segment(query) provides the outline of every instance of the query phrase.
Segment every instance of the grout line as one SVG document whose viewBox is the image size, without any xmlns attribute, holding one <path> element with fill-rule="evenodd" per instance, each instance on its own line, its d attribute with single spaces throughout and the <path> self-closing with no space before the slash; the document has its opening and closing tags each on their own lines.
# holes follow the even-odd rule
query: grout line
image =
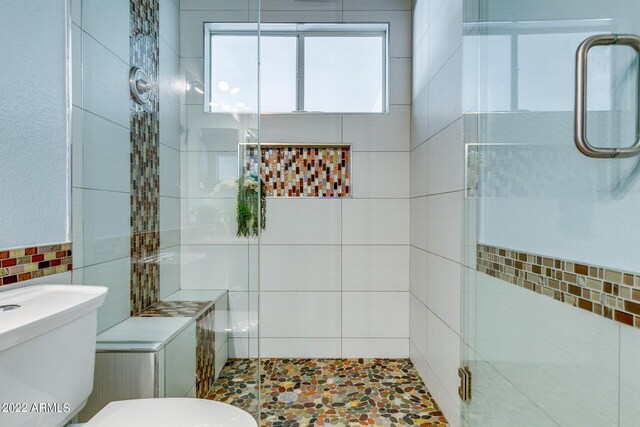
<svg viewBox="0 0 640 427">
<path fill-rule="evenodd" d="M 110 119 L 100 115 L 92 111 L 88 110 L 81 106 L 75 105 L 74 103 L 74 107 L 80 109 L 82 113 L 87 113 L 113 124 L 128 131 L 129 133 L 130 129 L 130 126 L 125 126 Z M 81 117 L 82 120 L 81 125 L 84 126 L 84 119 L 85 118 Z M 84 140 L 84 135 L 82 139 Z"/>
<path fill-rule="evenodd" d="M 427 356 L 423 355 L 414 343 L 410 340 L 410 345 L 414 345 L 413 346 L 418 354 L 423 357 L 428 369 L 433 375 L 440 384 L 441 388 L 447 396 L 455 406 L 458 411 L 462 410 L 459 404 L 459 397 L 456 395 L 452 396 L 447 388 L 437 374 L 435 369 L 431 365 L 428 360 Z M 432 387 L 427 384 L 427 379 L 422 379 L 426 386 L 430 391 L 433 396 Z M 433 395 L 434 402 L 438 403 L 437 399 Z M 442 409 L 442 406 L 439 407 Z M 447 415 L 443 413 L 446 416 Z"/>
<path fill-rule="evenodd" d="M 172 149 L 172 150 L 177 152 L 178 154 L 182 152 L 178 149 L 167 144 L 163 142 L 159 142 L 159 145 L 162 145 L 166 147 L 167 148 Z"/>
<path fill-rule="evenodd" d="M 74 266 L 73 271 L 84 269 L 91 267 L 98 266 L 113 262 L 120 261 L 132 258 L 128 255 L 126 256 L 104 261 L 98 263 L 88 264 L 83 265 L 76 268 L 74 263 Z M 84 251 L 84 246 L 86 246 L 83 241 L 82 245 Z"/>
<path fill-rule="evenodd" d="M 123 60 L 119 55 L 114 52 L 100 41 L 92 35 L 89 33 L 83 28 L 81 28 L 83 33 L 94 40 L 97 43 L 105 49 L 114 56 L 121 62 L 128 67 L 130 67 L 130 66 L 129 62 L 130 58 L 127 58 L 127 60 Z M 128 37 L 127 40 L 128 42 Z M 84 49 L 84 44 L 83 47 Z"/>
<path fill-rule="evenodd" d="M 418 196 L 410 197 L 409 200 L 413 200 L 418 199 L 431 197 L 441 195 L 451 194 L 458 193 L 464 193 L 465 189 L 457 189 L 455 190 L 447 191 Z"/>
<path fill-rule="evenodd" d="M 344 283 L 343 279 L 344 273 L 343 269 L 344 267 L 344 262 L 343 227 L 343 202 L 341 199 L 340 204 L 340 305 L 341 333 L 340 352 L 341 356 L 344 356 L 344 352 L 342 340 L 344 337 L 344 331 L 343 333 L 344 325 L 344 309 L 343 311 L 344 303 Z"/>
<path fill-rule="evenodd" d="M 457 261 L 442 255 L 414 245 L 410 244 L 410 248 L 414 248 L 423 252 L 440 257 L 441 258 L 460 265 L 464 267 L 464 266 L 461 261 Z"/>
<path fill-rule="evenodd" d="M 451 61 L 454 56 L 460 51 L 461 54 L 463 54 L 462 50 L 463 48 L 463 43 L 461 42 L 455 49 L 446 59 L 440 67 L 434 73 L 432 77 L 432 78 L 427 81 L 427 85 L 430 85 L 436 77 L 438 77 L 441 72 L 443 72 L 443 70 Z"/>
<path fill-rule="evenodd" d="M 458 122 L 458 121 L 463 119 L 463 115 L 461 115 L 445 126 L 437 132 L 413 148 L 410 149 L 410 153 L 416 150 L 426 143 L 428 143 L 445 131 L 447 130 Z M 462 133 L 461 135 L 461 139 L 464 139 L 464 137 Z M 464 130 L 463 128 L 463 132 L 464 134 Z M 464 140 L 462 141 L 464 144 Z"/>
<path fill-rule="evenodd" d="M 92 191 L 96 191 L 108 193 L 118 194 L 127 195 L 131 195 L 130 191 L 121 191 L 96 188 L 79 186 L 73 186 L 72 189 L 81 190 Z"/>
<path fill-rule="evenodd" d="M 411 292 L 408 290 L 395 290 L 397 291 L 389 290 L 348 290 L 344 291 L 339 289 L 333 290 L 300 290 L 292 289 L 290 290 L 261 290 L 260 293 L 323 293 L 327 294 L 330 293 L 335 294 L 339 293 L 343 294 L 370 293 L 400 294 L 409 293 Z M 250 292 L 248 291 L 234 291 L 237 292 Z"/>
<path fill-rule="evenodd" d="M 410 338 L 405 336 L 393 337 L 343 337 L 327 336 L 329 337 L 301 336 L 262 336 L 261 339 L 322 339 L 341 340 L 356 339 L 379 340 L 410 340 Z M 239 338 L 244 338 L 243 336 Z"/>
</svg>

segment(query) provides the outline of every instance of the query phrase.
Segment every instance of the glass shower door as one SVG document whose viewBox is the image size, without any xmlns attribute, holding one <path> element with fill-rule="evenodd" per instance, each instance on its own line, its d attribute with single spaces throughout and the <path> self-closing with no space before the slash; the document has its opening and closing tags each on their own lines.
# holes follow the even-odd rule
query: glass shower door
<svg viewBox="0 0 640 427">
<path fill-rule="evenodd" d="M 183 37 L 197 36 L 203 43 L 190 45 L 182 61 L 187 90 L 183 112 L 183 178 L 186 182 L 186 197 L 182 201 L 182 287 L 190 289 L 223 289 L 228 293 L 228 311 L 219 315 L 220 321 L 215 331 L 218 359 L 216 363 L 216 381 L 207 398 L 239 407 L 259 419 L 259 387 L 258 314 L 260 214 L 261 189 L 257 183 L 257 170 L 249 166 L 256 164 L 256 155 L 259 151 L 259 59 L 260 34 L 259 13 L 249 13 L 248 4 L 235 6 L 237 11 L 221 11 L 217 2 L 200 2 L 207 11 L 183 11 L 182 29 Z"/>
<path fill-rule="evenodd" d="M 640 156 L 594 158 L 581 153 L 576 146 L 576 49 L 589 37 L 602 34 L 640 34 L 640 3 L 628 0 L 608 2 L 487 0 L 482 2 L 467 1 L 465 40 L 465 132 L 466 158 L 464 319 L 462 364 L 472 375 L 471 398 L 461 403 L 465 426 L 640 426 L 640 411 L 635 403 L 640 397 L 640 379 L 633 364 L 640 356 L 640 257 L 636 248 L 640 232 L 633 224 L 640 205 Z M 595 46 L 588 53 L 586 88 L 586 137 L 592 145 L 610 150 L 633 146 L 638 138 L 638 51 L 617 42 L 615 46 Z"/>
</svg>

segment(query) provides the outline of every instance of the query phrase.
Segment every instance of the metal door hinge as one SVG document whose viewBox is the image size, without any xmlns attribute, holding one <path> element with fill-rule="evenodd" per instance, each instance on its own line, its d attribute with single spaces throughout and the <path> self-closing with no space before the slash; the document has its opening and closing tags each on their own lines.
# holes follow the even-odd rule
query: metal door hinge
<svg viewBox="0 0 640 427">
<path fill-rule="evenodd" d="M 472 374 L 468 367 L 458 368 L 458 375 L 460 379 L 460 384 L 458 390 L 459 397 L 462 401 L 466 401 L 471 400 L 472 386 Z"/>
</svg>

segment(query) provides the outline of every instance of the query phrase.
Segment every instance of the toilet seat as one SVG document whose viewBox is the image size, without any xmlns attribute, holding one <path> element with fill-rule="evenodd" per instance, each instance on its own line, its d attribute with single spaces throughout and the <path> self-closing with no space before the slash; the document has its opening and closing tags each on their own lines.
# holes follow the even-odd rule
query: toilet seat
<svg viewBox="0 0 640 427">
<path fill-rule="evenodd" d="M 83 426 L 86 427 L 236 427 L 258 427 L 255 419 L 245 411 L 227 404 L 210 400 L 190 398 L 158 398 L 154 399 L 140 399 L 111 402 Z"/>
</svg>

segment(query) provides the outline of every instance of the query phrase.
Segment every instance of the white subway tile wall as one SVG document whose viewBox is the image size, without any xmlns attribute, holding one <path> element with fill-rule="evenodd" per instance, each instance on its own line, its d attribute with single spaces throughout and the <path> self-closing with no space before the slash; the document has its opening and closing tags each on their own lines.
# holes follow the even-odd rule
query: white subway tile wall
<svg viewBox="0 0 640 427">
<path fill-rule="evenodd" d="M 73 216 L 74 266 L 72 282 L 108 286 L 110 291 L 104 306 L 100 309 L 98 331 L 103 331 L 129 317 L 130 281 L 130 152 L 129 93 L 127 85 L 121 84 L 128 79 L 130 56 L 129 24 L 130 2 L 126 0 L 105 2 L 97 0 L 74 0 L 71 7 L 72 27 L 73 111 L 72 156 Z M 179 289 L 180 250 L 180 154 L 179 149 L 180 106 L 179 33 L 179 4 L 173 0 L 160 0 L 160 75 L 159 84 L 160 118 L 160 244 L 166 260 L 161 263 L 160 295 L 166 296 Z"/>
<path fill-rule="evenodd" d="M 462 135 L 462 0 L 415 0 L 413 7 L 413 78 L 411 129 L 411 182 L 410 325 L 410 357 L 451 425 L 460 426 L 457 370 L 460 358 L 462 219 L 463 144 Z"/>
</svg>

